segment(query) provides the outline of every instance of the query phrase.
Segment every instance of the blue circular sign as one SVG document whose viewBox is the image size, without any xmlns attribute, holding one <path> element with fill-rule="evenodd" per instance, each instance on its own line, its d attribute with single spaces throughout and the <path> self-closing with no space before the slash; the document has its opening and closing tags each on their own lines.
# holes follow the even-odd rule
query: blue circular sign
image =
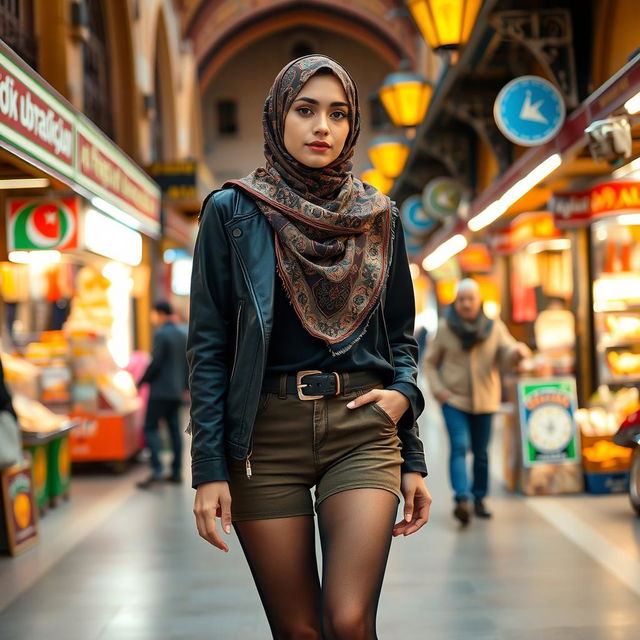
<svg viewBox="0 0 640 640">
<path fill-rule="evenodd" d="M 435 220 L 426 214 L 422 205 L 422 197 L 419 195 L 413 195 L 406 199 L 401 206 L 400 211 L 405 229 L 411 234 L 415 236 L 422 236 L 431 231 L 435 224 Z"/>
<path fill-rule="evenodd" d="M 510 141 L 523 146 L 535 146 L 545 143 L 555 136 L 563 125 L 565 114 L 565 107 L 563 99 L 557 88 L 547 80 L 536 76 L 523 76 L 513 80 L 503 87 L 496 99 L 494 106 L 494 115 L 496 123 L 500 130 Z"/>
</svg>

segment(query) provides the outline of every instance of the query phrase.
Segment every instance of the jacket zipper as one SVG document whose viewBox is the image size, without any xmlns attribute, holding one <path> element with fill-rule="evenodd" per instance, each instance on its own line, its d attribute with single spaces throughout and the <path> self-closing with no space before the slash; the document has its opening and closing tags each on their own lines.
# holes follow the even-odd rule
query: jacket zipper
<svg viewBox="0 0 640 640">
<path fill-rule="evenodd" d="M 250 458 L 252 451 L 249 451 L 245 461 L 246 475 L 249 480 L 252 476 L 252 469 L 251 465 Z"/>
<path fill-rule="evenodd" d="M 239 337 L 241 316 L 243 307 L 243 301 L 241 300 L 239 304 L 236 322 L 235 348 L 234 353 L 234 358 L 231 372 L 229 380 L 233 377 L 236 368 L 238 356 L 239 342 Z"/>
<path fill-rule="evenodd" d="M 252 454 L 253 448 L 253 433 L 252 433 L 250 442 L 249 446 L 249 450 L 245 460 L 245 469 L 247 478 L 250 479 L 252 476 L 252 469 L 250 459 Z"/>
<path fill-rule="evenodd" d="M 249 291 L 253 291 L 252 283 L 248 275 L 246 266 L 236 245 L 233 244 L 234 249 L 237 258 L 241 266 L 246 283 Z M 246 475 L 249 480 L 252 476 L 252 469 L 250 460 L 253 448 L 253 434 L 252 432 L 250 442 L 249 451 L 245 460 L 245 467 Z M 262 348 L 263 354 L 263 366 L 266 359 L 266 339 L 262 325 L 262 321 L 260 313 L 258 313 L 258 318 L 263 334 Z M 237 329 L 236 334 L 236 352 L 234 356 L 234 362 L 230 379 L 235 369 L 237 356 L 239 332 Z M 238 314 L 238 326 L 239 328 L 240 314 L 242 307 L 242 301 L 241 301 Z"/>
</svg>

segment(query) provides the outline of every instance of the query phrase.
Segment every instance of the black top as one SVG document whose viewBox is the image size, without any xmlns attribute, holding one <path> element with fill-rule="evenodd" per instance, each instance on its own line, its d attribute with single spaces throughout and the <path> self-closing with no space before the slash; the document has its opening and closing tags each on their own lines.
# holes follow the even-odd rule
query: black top
<svg viewBox="0 0 640 640">
<path fill-rule="evenodd" d="M 266 375 L 292 374 L 304 370 L 316 370 L 327 372 L 371 371 L 380 373 L 383 380 L 388 378 L 394 367 L 387 360 L 388 347 L 386 343 L 381 306 L 374 313 L 364 334 L 345 354 L 333 356 L 324 341 L 309 334 L 304 328 L 288 298 L 280 277 L 276 275 L 274 298 L 274 320 L 267 361 Z M 408 318 L 415 315 L 415 309 L 413 291 L 402 230 L 399 225 L 395 239 L 384 307 Z M 401 392 L 411 400 L 416 391 L 410 383 L 398 382 L 385 387 Z"/>
</svg>

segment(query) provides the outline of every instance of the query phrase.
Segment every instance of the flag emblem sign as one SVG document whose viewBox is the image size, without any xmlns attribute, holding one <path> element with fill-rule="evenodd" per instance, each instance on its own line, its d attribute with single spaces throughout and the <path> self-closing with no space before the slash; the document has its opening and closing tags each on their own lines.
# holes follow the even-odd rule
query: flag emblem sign
<svg viewBox="0 0 640 640">
<path fill-rule="evenodd" d="M 10 232 L 9 237 L 10 250 L 65 250 L 78 248 L 78 202 L 76 198 L 64 199 L 13 199 L 8 202 L 8 224 Z"/>
</svg>

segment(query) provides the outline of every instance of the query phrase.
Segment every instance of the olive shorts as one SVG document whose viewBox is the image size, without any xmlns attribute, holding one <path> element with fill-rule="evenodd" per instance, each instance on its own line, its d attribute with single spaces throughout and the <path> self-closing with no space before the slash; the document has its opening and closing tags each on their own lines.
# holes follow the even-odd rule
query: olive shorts
<svg viewBox="0 0 640 640">
<path fill-rule="evenodd" d="M 377 403 L 370 403 L 354 409 L 347 409 L 348 402 L 374 388 L 383 388 L 382 383 L 345 394 L 309 401 L 300 400 L 297 396 L 263 392 L 255 424 L 252 451 L 250 457 L 252 476 L 247 477 L 245 460 L 228 459 L 229 466 L 232 520 L 237 521 L 288 517 L 315 514 L 310 491 L 315 485 L 315 504 L 316 510 L 323 500 L 339 492 L 359 488 L 377 488 L 393 492 L 400 500 L 401 463 L 401 444 L 395 424 Z"/>
</svg>

